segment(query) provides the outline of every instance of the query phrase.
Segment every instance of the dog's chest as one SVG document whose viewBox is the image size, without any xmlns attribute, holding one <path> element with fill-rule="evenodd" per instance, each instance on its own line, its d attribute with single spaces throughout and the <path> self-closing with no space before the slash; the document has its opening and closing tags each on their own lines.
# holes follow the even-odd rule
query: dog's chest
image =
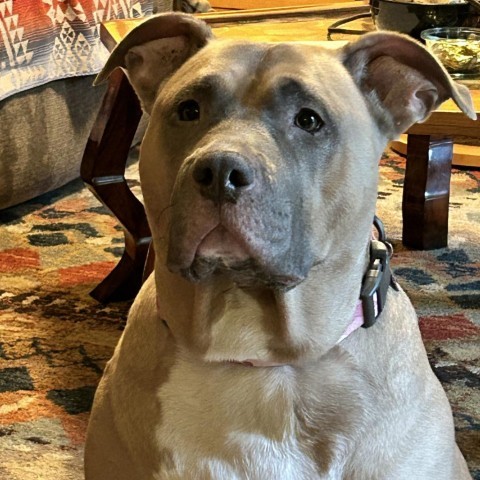
<svg viewBox="0 0 480 480">
<path fill-rule="evenodd" d="M 197 366 L 180 360 L 173 368 L 167 382 L 159 390 L 157 396 L 161 403 L 162 416 L 156 435 L 160 450 L 167 453 L 168 460 L 161 465 L 158 478 L 167 479 L 181 478 L 230 479 L 275 480 L 329 479 L 340 478 L 343 462 L 340 458 L 345 440 L 327 433 L 323 436 L 319 431 L 325 428 L 327 432 L 334 431 L 333 426 L 314 421 L 315 427 L 305 425 L 305 415 L 299 413 L 298 386 L 289 367 L 256 369 L 252 367 L 221 365 L 213 367 Z M 323 454 L 329 458 L 319 459 L 315 456 Z"/>
</svg>

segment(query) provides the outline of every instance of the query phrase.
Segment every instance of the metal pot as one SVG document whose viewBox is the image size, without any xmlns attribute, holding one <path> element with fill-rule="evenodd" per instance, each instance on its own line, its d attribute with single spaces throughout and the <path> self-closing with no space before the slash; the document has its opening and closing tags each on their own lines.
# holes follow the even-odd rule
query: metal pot
<svg viewBox="0 0 480 480">
<path fill-rule="evenodd" d="M 370 5 L 372 18 L 375 25 L 379 30 L 391 30 L 408 34 L 415 38 L 420 39 L 420 34 L 424 29 L 439 27 L 463 26 L 469 17 L 471 7 L 469 3 L 456 3 L 429 4 L 388 0 L 370 0 Z"/>
</svg>

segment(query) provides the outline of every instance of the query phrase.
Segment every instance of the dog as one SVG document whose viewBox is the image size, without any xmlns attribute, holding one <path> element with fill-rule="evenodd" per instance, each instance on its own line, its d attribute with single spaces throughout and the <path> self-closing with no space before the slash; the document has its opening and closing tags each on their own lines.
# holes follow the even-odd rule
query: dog
<svg viewBox="0 0 480 480">
<path fill-rule="evenodd" d="M 261 43 L 215 39 L 206 23 L 186 14 L 170 13 L 148 19 L 125 37 L 112 53 L 96 82 L 103 82 L 116 67 L 123 68 L 150 119 L 141 148 L 140 161 L 141 183 L 155 251 L 155 271 L 143 286 L 130 311 L 127 326 L 98 386 L 87 433 L 85 462 L 86 480 L 216 480 L 411 479 L 460 480 L 470 478 L 466 463 L 455 442 L 452 413 L 444 391 L 429 366 L 414 310 L 405 293 L 389 277 L 387 244 L 371 238 L 377 191 L 379 159 L 387 144 L 450 97 L 469 118 L 476 118 L 468 89 L 453 82 L 446 71 L 420 43 L 397 33 L 373 32 L 336 50 L 309 43 Z M 376 276 L 388 279 L 374 297 L 363 291 Z M 371 328 L 358 328 L 368 320 Z"/>
</svg>

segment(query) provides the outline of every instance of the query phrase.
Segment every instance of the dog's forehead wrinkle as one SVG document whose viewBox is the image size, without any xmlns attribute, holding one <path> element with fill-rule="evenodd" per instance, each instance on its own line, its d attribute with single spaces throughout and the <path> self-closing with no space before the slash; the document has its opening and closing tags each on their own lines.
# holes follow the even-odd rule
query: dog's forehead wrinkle
<svg viewBox="0 0 480 480">
<path fill-rule="evenodd" d="M 252 85 L 253 88 L 260 89 L 261 94 L 268 97 L 271 93 L 278 100 L 285 102 L 286 101 L 294 103 L 303 101 L 308 104 L 309 102 L 316 103 L 320 100 L 317 89 L 308 80 L 304 80 L 301 75 L 291 72 L 281 72 L 273 75 L 260 87 L 256 84 Z"/>
<path fill-rule="evenodd" d="M 189 81 L 189 83 L 185 84 L 177 94 L 177 98 L 185 97 L 186 96 L 209 91 L 224 91 L 230 89 L 230 84 L 228 71 L 225 71 L 221 73 L 207 71 L 202 74 L 197 76 Z"/>
</svg>

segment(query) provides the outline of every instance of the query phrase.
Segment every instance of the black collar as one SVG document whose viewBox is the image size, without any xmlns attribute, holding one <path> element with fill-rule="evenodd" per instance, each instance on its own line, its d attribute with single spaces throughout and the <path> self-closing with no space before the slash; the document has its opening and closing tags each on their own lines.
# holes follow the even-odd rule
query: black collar
<svg viewBox="0 0 480 480">
<path fill-rule="evenodd" d="M 378 239 L 371 240 L 369 249 L 370 251 L 370 258 L 367 270 L 362 280 L 362 285 L 360 295 L 364 319 L 363 327 L 368 328 L 374 325 L 384 308 L 386 300 L 387 293 L 390 286 L 398 291 L 398 286 L 392 274 L 390 266 L 390 258 L 393 252 L 391 244 L 387 242 L 384 227 L 382 221 L 375 215 L 373 223 L 378 232 Z"/>
</svg>

